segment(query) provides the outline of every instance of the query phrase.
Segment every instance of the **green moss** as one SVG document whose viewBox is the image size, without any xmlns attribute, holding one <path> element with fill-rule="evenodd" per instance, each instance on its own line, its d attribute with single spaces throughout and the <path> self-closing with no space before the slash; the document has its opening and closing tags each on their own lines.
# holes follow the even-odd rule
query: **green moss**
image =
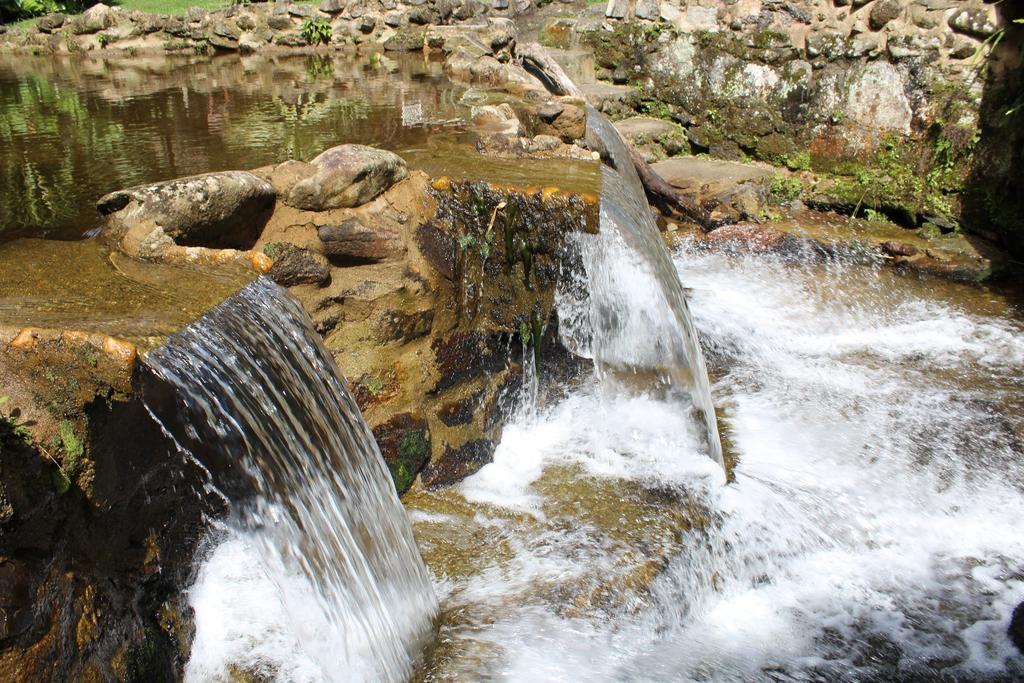
<svg viewBox="0 0 1024 683">
<path fill-rule="evenodd" d="M 58 471 L 55 473 L 54 484 L 59 494 L 66 493 L 79 474 L 82 466 L 84 453 L 84 446 L 81 440 L 75 432 L 74 427 L 70 421 L 63 420 L 58 424 L 59 436 L 54 439 L 54 447 L 61 455 L 61 460 Z"/>
<path fill-rule="evenodd" d="M 31 440 L 31 432 L 29 425 L 20 421 L 20 411 L 15 409 L 7 413 L 0 412 L 0 447 L 5 445 L 12 446 L 21 443 L 28 444 Z M 0 396 L 0 408 L 10 401 L 9 396 Z"/>
<path fill-rule="evenodd" d="M 751 38 L 752 45 L 757 48 L 762 49 L 787 45 L 789 42 L 789 38 L 786 34 L 776 31 L 765 29 L 754 34 Z"/>
<path fill-rule="evenodd" d="M 409 430 L 404 435 L 398 447 L 399 456 L 396 460 L 387 463 L 397 490 L 399 494 L 404 493 L 412 484 L 416 475 L 429 458 L 430 451 L 429 444 L 422 431 L 416 430 Z"/>
<path fill-rule="evenodd" d="M 782 174 L 777 174 L 772 177 L 768 199 L 770 204 L 777 205 L 788 205 L 798 198 L 803 193 L 803 186 L 802 182 L 799 178 Z"/>
<path fill-rule="evenodd" d="M 796 171 L 809 170 L 811 167 L 811 159 L 808 151 L 803 151 L 798 153 L 790 155 L 785 155 L 783 158 L 783 164 L 792 171 Z"/>
</svg>

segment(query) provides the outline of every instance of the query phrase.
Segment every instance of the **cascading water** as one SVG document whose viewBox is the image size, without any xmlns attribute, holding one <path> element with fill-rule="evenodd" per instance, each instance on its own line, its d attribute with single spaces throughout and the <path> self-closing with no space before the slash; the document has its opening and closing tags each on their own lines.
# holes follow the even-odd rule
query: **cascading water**
<svg viewBox="0 0 1024 683">
<path fill-rule="evenodd" d="M 299 304 L 275 284 L 260 278 L 175 336 L 145 360 L 159 379 L 172 388 L 185 428 L 179 429 L 161 415 L 162 424 L 187 454 L 212 453 L 229 468 L 229 488 L 249 494 L 236 501 L 222 541 L 206 561 L 191 595 L 198 629 L 186 677 L 198 681 L 226 678 L 232 670 L 255 673 L 277 680 L 405 680 L 410 676 L 437 607 L 429 577 L 412 537 L 410 525 L 376 445 L 334 363 Z"/>
<path fill-rule="evenodd" d="M 567 345 L 578 353 L 592 357 L 603 384 L 619 387 L 639 386 L 643 391 L 659 390 L 665 400 L 692 404 L 705 428 L 706 451 L 713 460 L 724 466 L 721 443 L 704 359 L 681 283 L 649 209 L 644 191 L 621 136 L 604 116 L 592 108 L 588 108 L 587 139 L 592 148 L 602 150 L 615 169 L 603 165 L 599 232 L 595 235 L 579 235 L 578 242 L 586 275 L 585 303 L 560 294 L 560 313 Z M 583 303 L 589 309 L 586 317 L 570 309 Z"/>
</svg>

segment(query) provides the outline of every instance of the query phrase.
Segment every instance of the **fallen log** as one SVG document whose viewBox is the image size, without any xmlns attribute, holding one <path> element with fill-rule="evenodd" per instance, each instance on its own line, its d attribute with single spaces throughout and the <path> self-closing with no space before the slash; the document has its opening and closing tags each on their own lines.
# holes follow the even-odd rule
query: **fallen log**
<svg viewBox="0 0 1024 683">
<path fill-rule="evenodd" d="M 680 192 L 657 174 L 642 158 L 636 148 L 619 135 L 629 152 L 630 157 L 650 202 L 665 214 L 672 217 L 697 223 L 703 230 L 708 231 L 716 227 L 709 212 L 698 205 L 694 200 Z M 586 102 L 586 96 L 564 70 L 550 55 L 546 49 L 537 43 L 527 43 L 516 46 L 516 54 L 525 70 L 537 77 L 548 90 L 555 95 L 576 97 Z"/>
</svg>

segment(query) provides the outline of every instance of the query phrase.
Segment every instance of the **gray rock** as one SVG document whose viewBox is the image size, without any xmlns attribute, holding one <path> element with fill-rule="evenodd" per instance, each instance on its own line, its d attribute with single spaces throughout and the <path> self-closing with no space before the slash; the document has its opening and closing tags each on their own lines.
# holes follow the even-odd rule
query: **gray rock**
<svg viewBox="0 0 1024 683">
<path fill-rule="evenodd" d="M 393 11 L 385 13 L 384 18 L 385 25 L 394 28 L 401 26 L 403 16 L 401 12 L 396 11 Z"/>
<path fill-rule="evenodd" d="M 298 33 L 294 32 L 292 33 L 288 33 L 277 36 L 274 42 L 276 45 L 288 47 L 298 47 L 305 46 L 309 43 Z"/>
<path fill-rule="evenodd" d="M 241 13 L 236 20 L 237 27 L 243 31 L 251 31 L 255 29 L 257 24 L 255 19 L 251 14 L 245 13 Z"/>
<path fill-rule="evenodd" d="M 268 18 L 268 25 L 271 30 L 286 30 L 292 28 L 294 24 L 292 18 L 287 15 L 273 15 Z"/>
<path fill-rule="evenodd" d="M 238 42 L 238 48 L 241 53 L 252 53 L 262 49 L 263 46 L 271 42 L 273 35 L 267 30 L 258 31 L 243 33 Z"/>
<path fill-rule="evenodd" d="M 344 10 L 345 6 L 344 0 L 324 0 L 319 7 L 321 11 L 332 15 L 340 13 Z"/>
<path fill-rule="evenodd" d="M 318 227 L 318 235 L 323 245 L 324 253 L 333 259 L 347 264 L 375 262 L 402 257 L 406 249 L 404 241 L 400 235 L 392 232 L 368 228 L 355 217 L 346 219 L 339 224 Z"/>
<path fill-rule="evenodd" d="M 408 11 L 407 18 L 410 24 L 419 25 L 421 26 L 435 24 L 439 23 L 439 15 L 432 8 L 426 7 L 419 7 Z"/>
<path fill-rule="evenodd" d="M 188 177 L 116 191 L 101 198 L 97 204 L 98 211 L 106 217 L 103 235 L 118 241 L 133 226 L 148 221 L 161 228 L 165 234 L 182 246 L 249 248 L 256 241 L 273 208 L 276 194 L 270 183 L 247 171 L 226 171 Z"/>
<path fill-rule="evenodd" d="M 629 9 L 629 0 L 613 0 L 606 9 L 606 15 L 608 18 L 621 19 L 625 17 Z"/>
<path fill-rule="evenodd" d="M 383 46 L 385 51 L 409 52 L 423 50 L 425 43 L 425 35 L 423 31 L 419 29 L 415 30 L 407 28 L 396 32 L 384 41 Z"/>
<path fill-rule="evenodd" d="M 114 21 L 113 13 L 110 7 L 101 3 L 91 7 L 73 21 L 71 28 L 72 32 L 76 34 L 87 34 L 96 33 L 113 25 Z"/>
<path fill-rule="evenodd" d="M 212 30 L 212 37 L 219 37 L 234 42 L 237 47 L 237 42 L 241 36 L 241 31 L 238 26 L 229 20 L 223 21 L 217 23 Z"/>
<path fill-rule="evenodd" d="M 289 15 L 301 18 L 308 18 L 312 17 L 314 13 L 314 9 L 311 5 L 305 4 L 290 4 L 287 11 Z"/>
<path fill-rule="evenodd" d="M 657 0 L 637 0 L 635 10 L 635 15 L 637 18 L 650 20 L 652 21 L 657 20 L 660 16 L 660 2 Z"/>
<path fill-rule="evenodd" d="M 52 33 L 64 25 L 66 18 L 64 14 L 58 13 L 52 13 L 54 14 L 49 14 L 37 20 L 36 25 L 37 30 L 42 33 Z"/>
<path fill-rule="evenodd" d="M 403 159 L 391 152 L 362 145 L 346 144 L 326 150 L 310 162 L 317 170 L 316 174 L 295 184 L 288 196 L 287 203 L 297 208 L 316 211 L 357 206 L 367 203 L 407 175 L 406 165 Z"/>
<path fill-rule="evenodd" d="M 356 24 L 359 31 L 364 34 L 372 33 L 376 27 L 377 19 L 374 15 L 367 14 L 359 19 Z"/>
<path fill-rule="evenodd" d="M 210 15 L 207 11 L 197 7 L 191 7 L 186 14 L 186 20 L 190 23 L 200 23 L 206 19 Z"/>
<path fill-rule="evenodd" d="M 996 32 L 998 26 L 990 19 L 988 10 L 984 8 L 975 8 L 973 9 L 962 9 L 952 15 L 948 22 L 950 27 L 959 32 L 980 37 L 988 37 Z"/>
<path fill-rule="evenodd" d="M 492 9 L 500 11 L 503 10 L 507 10 L 509 6 L 509 0 L 491 0 L 491 5 Z"/>
</svg>

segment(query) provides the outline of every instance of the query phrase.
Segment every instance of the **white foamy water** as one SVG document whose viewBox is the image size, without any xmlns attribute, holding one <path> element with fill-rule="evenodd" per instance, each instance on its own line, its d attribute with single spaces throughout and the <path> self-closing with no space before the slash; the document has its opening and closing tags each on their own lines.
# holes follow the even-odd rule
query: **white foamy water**
<svg viewBox="0 0 1024 683">
<path fill-rule="evenodd" d="M 477 529 L 482 567 L 455 577 L 434 566 L 444 614 L 459 614 L 443 637 L 471 655 L 436 666 L 429 677 L 529 680 L 1017 680 L 1024 676 L 1024 661 L 1004 635 L 1013 607 L 1024 598 L 1024 454 L 1021 450 L 1024 328 L 994 296 L 964 286 L 924 282 L 858 266 L 798 266 L 757 259 L 681 251 L 674 259 L 690 295 L 691 309 L 718 376 L 713 394 L 738 462 L 734 482 L 726 485 L 702 468 L 691 417 L 675 415 L 662 403 L 643 397 L 609 400 L 587 386 L 532 421 L 509 427 L 492 463 L 462 484 L 460 494 L 480 510 L 473 519 L 449 522 Z M 626 590 L 611 605 L 576 600 L 566 587 L 616 574 L 630 548 L 581 512 L 575 518 L 551 498 L 575 494 L 543 489 L 545 471 L 574 466 L 580 478 L 687 492 L 701 501 L 710 522 L 702 528 L 679 530 L 671 560 L 648 590 Z M 539 523 L 523 523 L 494 510 L 527 515 Z M 413 512 L 418 528 L 430 516 Z"/>
</svg>

